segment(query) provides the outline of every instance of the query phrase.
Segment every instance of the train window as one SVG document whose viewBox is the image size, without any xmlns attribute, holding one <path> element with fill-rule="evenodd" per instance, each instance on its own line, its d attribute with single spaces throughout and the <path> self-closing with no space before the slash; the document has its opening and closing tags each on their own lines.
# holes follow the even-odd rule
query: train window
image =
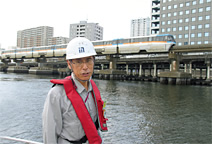
<svg viewBox="0 0 212 144">
<path fill-rule="evenodd" d="M 27 48 L 26 51 L 29 52 L 33 49 L 31 48 Z"/>
<path fill-rule="evenodd" d="M 173 37 L 172 36 L 168 36 L 167 40 L 170 41 L 174 41 Z"/>
<path fill-rule="evenodd" d="M 66 48 L 68 46 L 66 45 L 62 45 L 61 48 Z"/>
<path fill-rule="evenodd" d="M 118 43 L 129 43 L 130 41 L 130 39 L 123 39 L 118 41 L 120 42 Z"/>
<path fill-rule="evenodd" d="M 157 38 L 157 41 L 164 41 L 164 36 L 155 37 Z M 166 38 L 168 36 L 165 36 L 165 40 Z"/>
<path fill-rule="evenodd" d="M 111 43 L 109 44 L 117 44 L 117 41 L 110 41 Z"/>
<path fill-rule="evenodd" d="M 139 42 L 139 38 L 135 38 L 134 41 L 135 42 Z"/>
<path fill-rule="evenodd" d="M 160 37 L 152 37 L 152 41 L 160 41 L 159 38 Z"/>
<path fill-rule="evenodd" d="M 103 42 L 93 42 L 93 44 L 94 46 L 99 45 L 103 45 Z"/>
</svg>

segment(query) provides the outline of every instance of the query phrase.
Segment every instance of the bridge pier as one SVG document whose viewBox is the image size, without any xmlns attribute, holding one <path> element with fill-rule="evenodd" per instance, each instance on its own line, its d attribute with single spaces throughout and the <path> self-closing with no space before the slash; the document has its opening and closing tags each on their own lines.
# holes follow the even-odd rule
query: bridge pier
<svg viewBox="0 0 212 144">
<path fill-rule="evenodd" d="M 119 56 L 115 55 L 116 56 L 108 55 L 107 54 L 106 58 L 109 62 L 109 69 L 105 69 L 103 68 L 104 64 L 101 69 L 102 70 L 95 71 L 94 74 L 99 76 L 96 76 L 104 79 L 112 79 L 110 80 L 119 79 L 121 76 L 122 78 L 122 75 L 126 75 L 128 68 L 126 65 L 126 71 L 121 70 L 117 70 L 117 62 L 119 58 Z M 116 76 L 118 75 L 121 75 L 120 77 Z"/>
<path fill-rule="evenodd" d="M 32 74 L 39 74 L 37 75 L 41 74 L 45 74 L 44 75 L 46 74 L 47 75 L 51 74 L 49 75 L 53 74 L 54 69 L 52 68 L 46 67 L 46 65 L 47 61 L 45 57 L 41 57 L 43 58 L 35 58 L 35 61 L 38 62 L 38 67 L 32 67 L 29 69 L 29 73 Z"/>
<path fill-rule="evenodd" d="M 163 79 L 159 81 L 161 82 L 161 84 L 164 78 L 168 78 L 168 83 L 171 84 L 177 84 L 182 85 L 186 84 L 186 80 L 187 81 L 189 82 L 191 78 L 191 73 L 181 72 L 179 70 L 179 65 L 181 57 L 181 55 L 174 53 L 169 53 L 169 58 L 171 62 L 170 70 L 172 71 L 166 72 L 162 72 L 159 74 L 160 80 L 161 78 Z M 183 69 L 185 70 L 188 68 Z M 186 65 L 185 67 L 187 67 Z"/>
<path fill-rule="evenodd" d="M 18 73 L 28 73 L 28 71 L 29 71 L 27 67 L 23 66 L 21 66 L 21 62 L 22 63 L 25 61 L 22 59 L 15 59 L 12 61 L 16 62 L 16 66 L 10 66 L 7 68 L 7 72 Z"/>
<path fill-rule="evenodd" d="M 155 62 L 153 65 L 154 68 L 153 77 L 152 81 L 157 82 L 157 64 Z"/>
<path fill-rule="evenodd" d="M 206 72 L 206 79 L 205 83 L 206 81 L 206 85 L 212 85 L 212 82 L 210 78 L 210 70 L 211 62 L 212 61 L 208 60 L 206 62 L 207 67 Z"/>
</svg>

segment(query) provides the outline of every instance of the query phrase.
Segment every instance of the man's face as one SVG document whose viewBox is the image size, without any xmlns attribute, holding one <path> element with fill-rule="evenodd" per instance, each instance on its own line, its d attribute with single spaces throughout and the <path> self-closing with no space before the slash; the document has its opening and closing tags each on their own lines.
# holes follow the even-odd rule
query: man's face
<svg viewBox="0 0 212 144">
<path fill-rule="evenodd" d="M 68 60 L 68 65 L 71 70 L 71 65 L 72 67 L 72 71 L 74 72 L 75 76 L 81 80 L 89 80 L 93 73 L 94 61 L 94 57 L 92 56 L 90 56 L 88 57 L 76 59 L 73 59 L 69 61 Z"/>
</svg>

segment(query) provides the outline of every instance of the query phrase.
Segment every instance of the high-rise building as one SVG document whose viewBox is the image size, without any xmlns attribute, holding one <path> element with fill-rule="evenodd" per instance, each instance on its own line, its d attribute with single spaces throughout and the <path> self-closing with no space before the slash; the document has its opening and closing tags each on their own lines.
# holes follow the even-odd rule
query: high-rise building
<svg viewBox="0 0 212 144">
<path fill-rule="evenodd" d="M 99 26 L 99 24 L 97 23 L 87 23 L 87 21 L 80 21 L 80 23 L 72 24 L 70 24 L 70 31 L 69 36 L 70 40 L 76 37 L 84 37 L 92 41 L 101 40 L 103 39 L 103 27 Z"/>
<path fill-rule="evenodd" d="M 140 36 L 146 36 L 150 35 L 150 18 L 148 17 L 149 18 L 145 18 L 135 19 L 131 20 L 131 30 L 130 35 L 131 37 Z"/>
<path fill-rule="evenodd" d="M 212 43 L 212 0 L 152 0 L 152 9 L 151 30 L 151 34 L 170 34 L 174 35 L 177 45 L 186 45 L 205 44 Z"/>
<path fill-rule="evenodd" d="M 42 46 L 46 46 L 48 42 L 48 38 L 53 37 L 53 27 L 45 26 L 41 26 L 39 27 L 31 28 L 29 29 L 21 30 L 17 32 L 17 47 L 23 48 L 28 47 Z"/>
<path fill-rule="evenodd" d="M 48 42 L 47 45 L 56 45 L 65 44 L 69 42 L 69 38 L 65 37 L 50 37 L 52 38 L 48 38 Z"/>
</svg>

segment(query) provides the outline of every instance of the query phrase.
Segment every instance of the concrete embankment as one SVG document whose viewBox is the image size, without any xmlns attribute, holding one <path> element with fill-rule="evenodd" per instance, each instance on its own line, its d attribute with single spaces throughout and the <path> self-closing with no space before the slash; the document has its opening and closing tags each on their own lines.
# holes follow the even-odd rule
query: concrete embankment
<svg viewBox="0 0 212 144">
<path fill-rule="evenodd" d="M 94 70 L 93 78 L 94 77 L 95 78 L 109 80 L 117 80 L 136 81 L 143 81 L 156 82 L 160 82 L 161 84 L 180 85 L 205 85 L 212 86 L 212 80 L 201 77 L 197 75 L 195 76 L 197 77 L 192 77 L 192 75 L 188 73 L 178 72 L 173 73 L 167 72 L 160 74 L 159 73 L 157 77 L 152 76 L 150 73 L 145 75 L 133 74 L 134 73 L 129 74 L 125 73 L 127 72 L 123 70 L 111 70 L 108 69 L 104 70 Z M 7 69 L 1 67 L 0 71 L 1 70 L 2 71 L 14 73 L 26 73 L 40 75 L 59 75 L 63 77 L 67 76 L 71 74 L 71 71 L 67 68 L 55 68 L 41 67 L 43 68 L 37 67 L 30 67 L 30 68 L 23 66 L 9 66 Z"/>
</svg>

